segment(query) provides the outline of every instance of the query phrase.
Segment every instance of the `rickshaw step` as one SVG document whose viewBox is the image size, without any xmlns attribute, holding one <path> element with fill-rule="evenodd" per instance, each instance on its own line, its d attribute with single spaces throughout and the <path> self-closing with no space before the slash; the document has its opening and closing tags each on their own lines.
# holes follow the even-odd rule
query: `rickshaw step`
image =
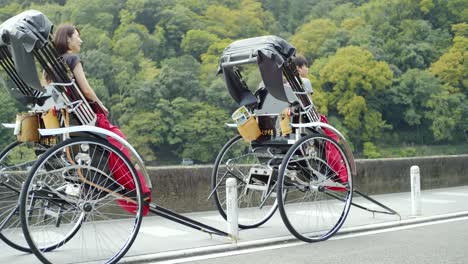
<svg viewBox="0 0 468 264">
<path fill-rule="evenodd" d="M 277 195 L 270 191 L 274 184 L 275 176 L 277 176 L 277 171 L 267 167 L 262 168 L 251 168 L 247 180 L 246 188 L 244 190 L 244 196 L 251 190 L 258 191 L 262 191 L 262 199 L 268 198 L 267 197 L 270 192 L 270 196 L 274 197 Z"/>
</svg>

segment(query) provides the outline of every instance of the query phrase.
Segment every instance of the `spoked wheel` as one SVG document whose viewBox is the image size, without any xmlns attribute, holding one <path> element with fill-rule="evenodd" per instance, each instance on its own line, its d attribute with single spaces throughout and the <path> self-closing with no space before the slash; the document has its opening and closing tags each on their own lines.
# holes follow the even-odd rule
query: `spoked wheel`
<svg viewBox="0 0 468 264">
<path fill-rule="evenodd" d="M 94 138 L 72 138 L 57 145 L 44 153 L 31 170 L 22 190 L 20 198 L 20 214 L 24 235 L 33 253 L 44 263 L 71 263 L 96 261 L 104 263 L 115 263 L 128 251 L 136 237 L 141 224 L 143 208 L 143 199 L 140 180 L 136 171 L 132 164 L 122 152 L 106 141 Z"/>
<path fill-rule="evenodd" d="M 260 226 L 268 220 L 274 213 L 277 207 L 276 196 L 268 191 L 276 184 L 277 171 L 272 171 L 271 181 L 268 183 L 268 176 L 261 176 L 270 173 L 267 166 L 264 162 L 260 162 L 258 156 L 252 148 L 250 143 L 244 141 L 241 136 L 236 136 L 226 143 L 217 157 L 212 174 L 212 184 L 213 196 L 218 210 L 222 217 L 226 219 L 226 179 L 232 177 L 237 180 L 238 208 L 239 217 L 238 222 L 240 228 L 251 228 Z"/>
<path fill-rule="evenodd" d="M 352 185 L 352 176 L 349 161 L 340 145 L 334 140 L 326 136 L 317 134 L 303 137 L 291 147 L 282 162 L 278 182 L 278 192 L 279 207 L 282 219 L 291 233 L 299 239 L 308 242 L 315 242 L 325 240 L 337 232 L 344 222 L 350 209 L 353 190 Z"/>
<path fill-rule="evenodd" d="M 18 201 L 23 182 L 25 181 L 28 171 L 34 164 L 37 159 L 37 155 L 46 151 L 45 147 L 39 144 L 31 142 L 13 142 L 0 153 L 0 239 L 10 246 L 18 250 L 25 252 L 31 252 L 24 237 L 21 228 L 19 213 L 19 205 Z"/>
</svg>

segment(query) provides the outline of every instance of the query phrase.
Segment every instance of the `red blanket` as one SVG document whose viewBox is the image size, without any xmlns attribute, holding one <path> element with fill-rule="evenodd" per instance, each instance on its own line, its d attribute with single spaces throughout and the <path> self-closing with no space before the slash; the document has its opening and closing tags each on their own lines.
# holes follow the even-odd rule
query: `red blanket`
<svg viewBox="0 0 468 264">
<path fill-rule="evenodd" d="M 128 190 L 135 190 L 135 184 L 130 173 L 122 160 L 115 154 L 111 153 L 109 157 L 109 167 L 110 171 L 114 178 L 118 183 L 122 185 Z M 124 139 L 126 139 L 125 135 L 121 131 L 118 126 L 112 125 L 104 114 L 98 113 L 97 116 L 97 126 L 115 133 Z M 143 176 L 140 171 L 136 169 L 136 171 L 140 180 L 144 197 L 148 197 L 148 199 L 151 199 L 151 189 L 147 185 Z M 118 200 L 117 203 L 124 209 L 132 213 L 136 213 L 136 206 L 134 203 L 123 200 Z M 111 137 L 108 137 L 108 141 L 113 145 L 119 149 L 130 159 L 130 154 L 127 148 L 126 148 L 119 142 Z M 144 206 L 143 214 L 147 215 L 149 208 L 148 204 Z"/>
<path fill-rule="evenodd" d="M 348 179 L 348 173 L 345 165 L 344 158 L 338 149 L 332 143 L 326 142 L 326 156 L 327 162 L 332 169 L 338 174 L 339 181 L 342 183 L 347 183 Z M 339 142 L 338 136 L 330 130 L 324 127 L 323 129 L 326 135 L 333 139 L 337 142 Z M 324 115 L 320 115 L 321 122 L 328 124 L 328 120 Z M 335 190 L 344 189 L 342 188 L 334 187 L 330 187 L 330 189 Z"/>
</svg>

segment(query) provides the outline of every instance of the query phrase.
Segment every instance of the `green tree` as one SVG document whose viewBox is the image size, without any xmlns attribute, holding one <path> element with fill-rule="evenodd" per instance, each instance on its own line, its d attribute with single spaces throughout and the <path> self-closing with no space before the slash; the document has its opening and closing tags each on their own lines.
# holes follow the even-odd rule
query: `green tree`
<svg viewBox="0 0 468 264">
<path fill-rule="evenodd" d="M 333 8 L 328 15 L 331 19 L 340 23 L 345 20 L 348 19 L 352 18 L 359 17 L 359 12 L 354 3 L 351 2 L 340 4 Z"/>
<path fill-rule="evenodd" d="M 455 34 L 453 41 L 453 46 L 435 62 L 431 66 L 430 71 L 436 76 L 446 83 L 464 92 L 465 94 L 468 93 L 468 65 L 466 62 L 466 58 L 468 58 L 468 24 L 463 23 L 461 24 L 453 25 L 452 28 Z"/>
<path fill-rule="evenodd" d="M 163 156 L 165 154 L 154 150 L 158 150 L 158 146 L 163 144 L 170 128 L 162 119 L 162 113 L 158 110 L 148 112 L 134 112 L 126 114 L 131 118 L 122 126 L 122 129 L 126 135 L 128 140 L 145 160 L 151 164 L 153 162 L 157 160 L 159 156 Z"/>
<path fill-rule="evenodd" d="M 116 17 L 118 17 L 118 11 L 122 8 L 121 1 L 117 0 L 97 0 L 93 1 L 81 0 L 74 0 L 66 3 L 65 7 L 67 11 L 65 12 L 70 12 L 70 16 L 69 18 L 71 22 L 77 25 L 82 25 L 89 24 L 104 30 L 108 32 L 115 28 Z"/>
<path fill-rule="evenodd" d="M 172 58 L 167 60 L 162 63 L 161 71 L 155 81 L 156 82 L 157 90 L 155 95 L 156 99 L 163 98 L 168 100 L 172 100 L 178 97 L 190 98 L 196 101 L 201 100 L 204 96 L 204 92 L 200 85 L 199 77 L 200 73 L 200 65 L 191 55 L 185 55 L 178 58 Z"/>
<path fill-rule="evenodd" d="M 204 102 L 194 102 L 185 98 L 178 97 L 171 101 L 164 99 L 159 100 L 154 110 L 150 112 L 140 112 L 132 114 L 133 118 L 122 128 L 127 135 L 129 142 L 133 143 L 139 152 L 144 153 L 145 159 L 152 164 L 171 164 L 178 163 L 181 158 L 190 158 L 198 162 L 207 163 L 213 162 L 218 152 L 226 141 L 233 135 L 234 131 L 226 128 L 222 125 L 230 118 L 225 111 Z"/>
<path fill-rule="evenodd" d="M 411 127 L 417 127 L 424 124 L 427 126 L 427 122 L 424 122 L 425 114 L 429 109 L 427 103 L 432 94 L 436 94 L 440 92 L 442 88 L 440 81 L 427 71 L 416 69 L 411 69 L 402 75 L 398 81 L 398 85 L 395 86 L 388 92 L 389 98 L 393 105 L 388 106 L 386 113 L 394 116 L 389 116 L 390 120 L 394 121 L 395 126 L 400 127 L 399 121 L 401 120 Z"/>
<path fill-rule="evenodd" d="M 81 57 L 90 83 L 117 119 L 129 138 L 152 163 L 163 164 L 178 162 L 181 157 L 194 156 L 200 148 L 200 162 L 208 161 L 208 151 L 218 152 L 206 146 L 210 141 L 219 142 L 203 132 L 203 121 L 217 134 L 224 136 L 215 123 L 203 119 L 204 110 L 228 118 L 228 114 L 237 106 L 227 91 L 223 78 L 216 75 L 219 58 L 225 47 L 234 40 L 263 35 L 274 34 L 290 40 L 300 54 L 305 55 L 313 63 L 309 74 L 314 86 L 313 100 L 321 113 L 326 114 L 331 123 L 351 139 L 352 146 L 368 157 L 375 157 L 376 138 L 389 143 L 399 141 L 427 143 L 438 142 L 458 142 L 468 135 L 468 107 L 465 101 L 468 96 L 466 53 L 468 45 L 467 0 L 354 0 L 350 1 L 334 0 L 125 0 L 70 1 L 62 0 L 12 0 L 0 2 L 0 23 L 27 9 L 41 10 L 56 25 L 65 22 L 74 23 L 79 27 L 83 41 Z M 249 85 L 256 83 L 256 75 L 245 74 Z M 14 110 L 10 115 L 14 118 L 15 106 L 3 102 L 6 108 Z M 188 144 L 205 134 L 203 143 Z M 182 123 L 175 130 L 169 125 L 175 121 Z"/>
<path fill-rule="evenodd" d="M 217 76 L 218 64 L 220 55 L 226 46 L 233 42 L 231 39 L 224 39 L 210 45 L 207 52 L 202 55 L 202 62 L 200 76 L 200 82 L 205 92 L 206 97 L 206 101 L 223 109 L 232 110 L 236 105 L 234 101 L 230 96 L 228 92 L 223 78 L 221 74 Z"/>
<path fill-rule="evenodd" d="M 301 25 L 307 22 L 308 16 L 313 8 L 315 1 L 305 0 L 288 1 L 282 0 L 262 0 L 263 8 L 270 11 L 275 18 L 278 22 L 277 26 L 280 28 L 280 32 L 293 32 Z"/>
<path fill-rule="evenodd" d="M 432 122 L 431 127 L 434 137 L 437 141 L 457 139 L 463 139 L 464 136 L 467 141 L 467 131 L 466 121 L 468 117 L 468 113 L 466 105 L 466 95 L 461 93 L 450 93 L 450 87 L 445 86 L 443 90 L 438 93 L 431 95 L 431 96 L 427 103 L 428 108 L 432 111 L 428 111 L 426 115 Z"/>
<path fill-rule="evenodd" d="M 178 55 L 182 54 L 181 46 L 182 38 L 185 34 L 185 33 L 191 29 L 198 28 L 202 28 L 202 25 L 199 21 L 198 15 L 193 12 L 189 9 L 181 5 L 177 5 L 172 8 L 164 10 L 160 13 L 161 18 L 160 19 L 156 26 L 160 28 L 164 34 L 166 52 L 169 52 L 169 54 Z"/>
<path fill-rule="evenodd" d="M 385 51 L 383 49 L 384 41 L 382 38 L 378 37 L 372 26 L 368 24 L 366 24 L 363 18 L 359 17 L 359 18 L 346 19 L 341 23 L 342 32 L 344 31 L 348 38 L 347 45 L 354 46 L 359 46 L 370 51 L 374 55 L 376 59 L 382 59 L 386 57 Z"/>
<path fill-rule="evenodd" d="M 349 129 L 350 137 L 355 145 L 360 146 L 359 142 L 364 139 L 370 141 L 379 137 L 381 131 L 389 127 L 382 119 L 380 110 L 375 104 L 376 99 L 378 94 L 386 90 L 390 86 L 393 75 L 389 67 L 385 62 L 379 61 L 375 61 L 373 56 L 370 52 L 358 47 L 350 46 L 338 50 L 335 56 L 330 57 L 326 64 L 320 71 L 320 78 L 323 90 L 327 93 L 329 102 L 328 108 L 332 114 L 337 114 L 343 117 L 343 124 Z"/>
<path fill-rule="evenodd" d="M 129 24 L 122 24 L 115 30 L 112 42 L 113 44 L 113 54 L 121 57 L 128 61 L 136 62 L 136 58 L 141 54 L 142 56 L 142 44 L 150 37 L 147 29 L 142 25 L 134 23 Z"/>
<path fill-rule="evenodd" d="M 80 54 L 86 74 L 94 78 L 98 79 L 102 79 L 106 85 L 106 86 L 111 87 L 115 84 L 113 82 L 112 61 L 111 56 L 99 50 L 93 49 L 88 49 Z"/>
<path fill-rule="evenodd" d="M 156 27 L 156 26 L 163 17 L 162 17 L 161 13 L 168 9 L 173 8 L 177 2 L 172 0 L 144 0 L 142 9 L 136 9 L 135 18 L 135 22 L 143 25 L 152 32 Z M 126 2 L 129 9 L 133 5 L 133 1 L 139 2 L 142 0 L 134 0 Z"/>
<path fill-rule="evenodd" d="M 452 21 L 456 23 L 459 23 L 465 21 L 465 23 L 468 19 L 468 4 L 466 1 L 462 0 L 452 0 L 446 2 L 447 8 L 451 15 L 453 15 Z M 437 2 L 442 2 L 443 4 L 443 1 L 439 1 Z"/>
<path fill-rule="evenodd" d="M 222 125 L 228 120 L 229 116 L 225 111 L 201 102 L 193 102 L 187 99 L 179 97 L 173 100 L 170 105 L 171 113 L 167 113 L 172 119 L 173 125 L 171 126 L 167 141 L 176 152 L 175 154 L 179 159 L 183 157 L 190 158 L 196 161 L 205 163 L 214 161 L 217 153 L 222 146 L 229 138 L 233 133 Z"/>
<path fill-rule="evenodd" d="M 375 1 L 370 1 L 362 5 L 361 6 L 358 11 L 362 13 L 367 23 L 379 28 L 383 26 L 390 25 L 396 26 L 402 21 L 406 19 L 412 19 L 416 17 L 420 17 L 422 13 L 418 1 L 408 0 L 373 0 Z"/>
<path fill-rule="evenodd" d="M 112 64 L 111 72 L 113 77 L 112 82 L 116 86 L 109 86 L 109 92 L 114 99 L 119 101 L 123 98 L 129 95 L 130 92 L 135 85 L 135 77 L 138 71 L 137 66 L 138 61 L 136 57 L 131 61 L 126 60 L 119 56 L 111 56 L 111 66 Z"/>
<path fill-rule="evenodd" d="M 195 29 L 193 30 L 189 30 L 184 37 L 181 44 L 181 47 L 185 53 L 187 53 L 200 60 L 202 54 L 207 52 L 208 47 L 213 43 L 219 41 L 219 38 L 215 35 L 203 30 Z"/>
<path fill-rule="evenodd" d="M 0 87 L 0 104 L 2 107 L 2 111 L 0 111 L 0 119 L 2 123 L 14 123 L 16 115 L 19 112 L 15 104 L 14 99 L 10 96 L 6 90 L 5 82 L 1 81 L 0 85 L 4 87 Z M 12 129 L 7 129 L 0 125 L 0 146 L 2 149 L 15 140 Z"/>
<path fill-rule="evenodd" d="M 109 57 L 112 53 L 112 41 L 109 37 L 110 32 L 95 27 L 89 24 L 87 24 L 80 28 L 80 36 L 83 42 L 82 45 L 82 50 L 85 52 L 92 50 L 99 50 L 99 52 L 107 54 Z"/>
<path fill-rule="evenodd" d="M 55 24 L 58 24 L 66 22 L 70 22 L 70 14 L 71 14 L 70 10 L 68 10 L 61 4 L 52 3 L 54 1 L 47 1 L 51 3 L 43 3 L 40 4 L 36 3 L 32 3 L 27 9 L 39 10 L 47 16 L 49 20 Z"/>
<path fill-rule="evenodd" d="M 173 110 L 181 113 L 179 120 L 174 120 L 175 122 L 171 129 L 175 137 L 180 137 L 180 152 L 176 155 L 180 158 L 186 157 L 204 163 L 213 163 L 219 150 L 226 141 L 232 136 L 234 131 L 226 128 L 222 125 L 228 121 L 229 116 L 225 111 L 212 106 L 205 102 L 190 102 L 184 98 L 176 98 L 172 103 Z"/>
<path fill-rule="evenodd" d="M 323 44 L 325 42 L 330 39 L 335 39 L 338 29 L 334 21 L 329 19 L 317 19 L 309 22 L 309 23 L 302 25 L 299 29 L 291 38 L 291 43 L 307 58 L 311 60 L 316 59 L 318 51 Z"/>
<path fill-rule="evenodd" d="M 164 35 L 164 31 L 160 27 L 156 27 L 158 28 L 143 42 L 142 46 L 143 52 L 145 56 L 146 57 L 156 62 L 157 64 L 165 58 L 167 58 L 174 54 L 169 53 L 166 48 L 167 44 Z"/>
<path fill-rule="evenodd" d="M 5 21 L 15 15 L 22 11 L 22 7 L 19 3 L 15 2 L 11 2 L 9 3 L 1 6 L 0 11 L 0 21 Z"/>
<path fill-rule="evenodd" d="M 229 8 L 228 6 L 218 5 L 212 5 L 208 7 L 205 13 L 204 22 L 206 25 L 206 31 L 213 33 L 222 38 L 233 38 L 233 39 L 264 35 L 267 34 L 267 30 L 274 22 L 273 17 L 270 12 L 265 12 L 262 8 L 261 3 L 253 0 L 241 0 L 238 4 L 238 8 Z"/>
<path fill-rule="evenodd" d="M 433 110 L 428 113 L 428 117 L 433 122 L 431 128 L 434 134 L 435 140 L 454 139 L 454 140 L 463 138 L 468 139 L 468 126 L 466 120 L 468 120 L 468 108 L 465 102 L 468 95 L 468 67 L 466 61 L 468 54 L 468 25 L 464 23 L 452 25 L 452 29 L 455 35 L 452 47 L 435 62 L 431 65 L 430 70 L 432 73 L 445 83 L 444 88 L 440 93 L 432 95 L 427 106 Z"/>
<path fill-rule="evenodd" d="M 330 18 L 334 17 L 331 14 L 338 6 L 346 2 L 342 0 L 320 0 L 316 1 L 313 1 L 313 8 L 310 10 L 308 15 L 309 19 Z"/>
<path fill-rule="evenodd" d="M 208 48 L 207 52 L 201 55 L 202 63 L 201 70 L 201 74 L 200 78 L 204 87 L 208 86 L 210 82 L 216 78 L 215 72 L 216 73 L 220 56 L 225 48 L 231 43 L 234 42 L 230 39 L 223 39 L 218 41 L 211 44 Z"/>
<path fill-rule="evenodd" d="M 105 82 L 101 79 L 97 79 L 92 77 L 88 78 L 87 78 L 90 85 L 96 93 L 98 97 L 102 100 L 103 103 L 109 106 L 108 108 L 110 108 L 109 104 L 108 104 L 110 100 L 110 97 L 108 89 L 104 83 Z"/>
<path fill-rule="evenodd" d="M 365 142 L 363 145 L 363 155 L 367 158 L 378 158 L 382 155 L 379 152 L 378 148 L 371 142 Z"/>
<path fill-rule="evenodd" d="M 387 60 L 396 65 L 403 71 L 405 71 L 410 68 L 416 68 L 425 69 L 440 56 L 449 45 L 450 34 L 447 31 L 439 29 L 433 29 L 431 25 L 425 20 L 403 20 L 399 26 L 399 34 L 394 37 L 394 50 L 390 49 L 387 53 L 388 58 Z"/>
</svg>

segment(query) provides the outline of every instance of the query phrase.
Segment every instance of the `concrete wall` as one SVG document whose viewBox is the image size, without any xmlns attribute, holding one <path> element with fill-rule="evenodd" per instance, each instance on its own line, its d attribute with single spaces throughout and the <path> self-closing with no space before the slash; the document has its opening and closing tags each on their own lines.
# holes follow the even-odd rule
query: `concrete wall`
<svg viewBox="0 0 468 264">
<path fill-rule="evenodd" d="M 402 192 L 410 192 L 410 167 L 417 164 L 420 168 L 422 190 L 457 186 L 468 185 L 468 155 L 459 155 L 457 156 L 444 156 L 409 158 L 388 159 L 356 160 L 357 175 L 354 179 L 354 187 L 366 193 L 375 194 Z M 154 189 L 153 194 L 153 201 L 162 206 L 178 212 L 188 212 L 212 210 L 216 208 L 213 201 L 207 199 L 211 189 L 211 166 L 195 166 L 185 167 L 176 166 L 172 167 L 148 167 Z"/>
</svg>

